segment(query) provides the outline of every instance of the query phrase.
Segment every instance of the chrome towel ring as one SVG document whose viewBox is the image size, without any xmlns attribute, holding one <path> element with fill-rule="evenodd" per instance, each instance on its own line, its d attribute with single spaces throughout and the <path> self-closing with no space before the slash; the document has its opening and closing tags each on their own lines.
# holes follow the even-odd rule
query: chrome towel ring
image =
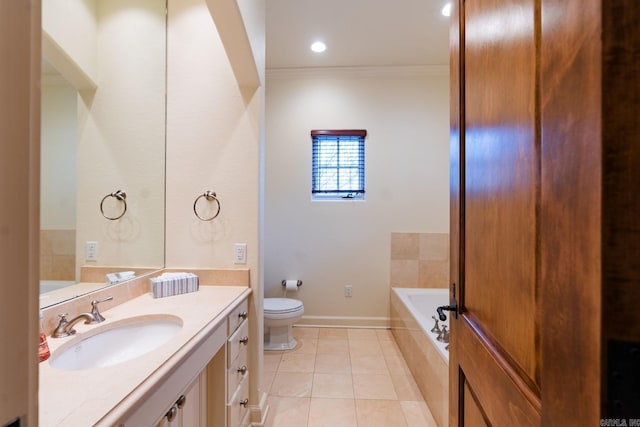
<svg viewBox="0 0 640 427">
<path fill-rule="evenodd" d="M 219 215 L 221 207 L 220 202 L 216 195 L 216 193 L 211 191 L 206 191 L 204 194 L 200 195 L 195 199 L 193 207 L 194 212 L 197 218 L 203 221 L 211 221 Z M 205 218 L 200 215 L 197 210 L 197 203 L 201 198 L 205 198 L 208 201 L 214 201 L 217 205 L 217 209 L 214 215 L 208 218 Z"/>
<path fill-rule="evenodd" d="M 119 190 L 106 195 L 102 200 L 100 204 L 100 210 L 102 214 L 106 219 L 111 220 L 116 220 L 122 217 L 126 212 L 127 208 L 126 197 L 126 192 Z M 123 209 L 121 214 L 115 217 L 111 217 L 105 214 L 103 206 L 105 201 L 108 197 L 112 197 L 122 202 L 123 202 Z"/>
</svg>

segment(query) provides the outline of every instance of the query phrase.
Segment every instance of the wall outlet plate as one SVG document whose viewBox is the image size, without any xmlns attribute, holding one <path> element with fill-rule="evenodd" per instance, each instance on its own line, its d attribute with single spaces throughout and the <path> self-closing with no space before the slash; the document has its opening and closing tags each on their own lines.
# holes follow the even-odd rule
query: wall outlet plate
<svg viewBox="0 0 640 427">
<path fill-rule="evenodd" d="M 352 285 L 345 285 L 344 290 L 344 296 L 347 297 L 352 297 Z"/>
<path fill-rule="evenodd" d="M 247 244 L 245 243 L 236 243 L 234 246 L 234 263 L 237 264 L 246 264 L 247 262 Z"/>
<path fill-rule="evenodd" d="M 98 242 L 96 241 L 86 241 L 85 248 L 85 260 L 88 261 L 96 261 L 98 258 Z"/>
</svg>

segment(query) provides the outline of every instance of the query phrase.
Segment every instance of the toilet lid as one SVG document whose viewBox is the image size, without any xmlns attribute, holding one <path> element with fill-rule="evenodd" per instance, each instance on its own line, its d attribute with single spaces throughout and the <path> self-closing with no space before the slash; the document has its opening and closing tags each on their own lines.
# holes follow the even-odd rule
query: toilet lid
<svg viewBox="0 0 640 427">
<path fill-rule="evenodd" d="M 301 301 L 299 300 L 288 298 L 264 298 L 264 311 L 271 313 L 285 313 L 299 311 L 303 305 Z"/>
</svg>

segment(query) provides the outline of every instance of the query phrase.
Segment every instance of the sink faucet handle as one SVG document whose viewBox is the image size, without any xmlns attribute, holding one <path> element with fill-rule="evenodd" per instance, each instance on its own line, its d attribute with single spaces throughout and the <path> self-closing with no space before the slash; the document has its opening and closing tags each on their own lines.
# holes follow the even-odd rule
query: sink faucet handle
<svg viewBox="0 0 640 427">
<path fill-rule="evenodd" d="M 99 323 L 104 321 L 105 319 L 101 314 L 99 311 L 98 304 L 104 302 L 108 301 L 113 300 L 113 296 L 110 296 L 102 300 L 95 300 L 91 301 L 91 307 L 92 305 L 91 314 L 93 317 L 93 321 L 89 323 Z"/>
<path fill-rule="evenodd" d="M 100 303 L 108 301 L 113 300 L 113 296 L 110 296 L 102 300 L 94 300 L 91 302 L 92 306 L 93 306 Z"/>
<path fill-rule="evenodd" d="M 61 313 L 63 314 L 58 314 L 59 320 L 58 326 L 59 325 L 66 325 L 68 322 L 68 318 L 67 320 L 68 313 Z"/>
</svg>

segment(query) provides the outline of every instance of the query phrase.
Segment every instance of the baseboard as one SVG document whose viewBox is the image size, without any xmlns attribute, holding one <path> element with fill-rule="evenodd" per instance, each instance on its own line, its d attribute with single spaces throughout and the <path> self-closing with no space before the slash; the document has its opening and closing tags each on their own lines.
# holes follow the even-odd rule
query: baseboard
<svg viewBox="0 0 640 427">
<path fill-rule="evenodd" d="M 251 413 L 251 427 L 262 427 L 265 425 L 269 410 L 269 407 L 267 403 L 267 399 L 268 395 L 264 392 L 260 392 L 260 401 L 258 405 L 252 405 L 250 409 Z"/>
<path fill-rule="evenodd" d="M 327 316 L 303 316 L 301 320 L 297 322 L 294 326 L 305 327 L 328 327 L 351 328 L 369 328 L 390 329 L 390 319 L 387 317 L 349 317 Z"/>
</svg>

